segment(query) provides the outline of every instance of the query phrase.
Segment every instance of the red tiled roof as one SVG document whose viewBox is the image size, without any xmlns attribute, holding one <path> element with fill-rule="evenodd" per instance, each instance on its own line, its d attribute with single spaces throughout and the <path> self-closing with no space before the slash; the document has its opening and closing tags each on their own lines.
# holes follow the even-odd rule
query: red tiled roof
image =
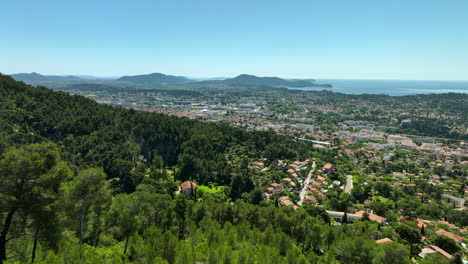
<svg viewBox="0 0 468 264">
<path fill-rule="evenodd" d="M 192 181 L 186 181 L 181 184 L 181 191 L 184 192 L 185 190 L 192 189 L 192 188 L 196 189 L 197 187 L 196 183 Z"/>
<path fill-rule="evenodd" d="M 292 201 L 290 200 L 288 196 L 282 196 L 284 197 L 280 197 L 278 200 L 280 205 L 285 206 L 292 206 L 294 205 Z"/>
<path fill-rule="evenodd" d="M 420 219 L 417 219 L 416 222 L 418 227 L 421 228 L 424 226 L 424 227 L 428 226 Z"/>
<path fill-rule="evenodd" d="M 379 223 L 382 223 L 387 220 L 385 219 L 387 218 L 379 216 L 375 214 L 373 214 L 372 212 L 367 214 L 369 214 L 369 219 L 373 221 L 375 221 Z M 363 215 L 365 212 L 366 211 L 362 210 L 355 213 L 357 215 L 363 216 Z"/>
<path fill-rule="evenodd" d="M 329 163 L 328 163 L 321 168 L 324 170 L 328 170 L 333 168 L 333 164 Z"/>
<path fill-rule="evenodd" d="M 317 201 L 317 198 L 315 196 L 311 195 L 307 195 L 304 197 L 304 201 L 308 201 L 315 202 Z"/>
<path fill-rule="evenodd" d="M 391 239 L 387 238 L 383 238 L 383 239 L 376 240 L 376 243 L 381 244 L 383 244 L 393 242 Z"/>
<path fill-rule="evenodd" d="M 448 259 L 451 259 L 452 257 L 453 256 L 437 246 L 433 245 L 429 245 L 430 249 L 431 248 L 435 251 L 443 256 Z"/>
<path fill-rule="evenodd" d="M 445 236 L 454 240 L 457 242 L 459 242 L 463 240 L 465 238 L 461 236 L 455 234 L 442 229 L 440 229 L 436 231 L 436 234 L 440 235 Z"/>
</svg>

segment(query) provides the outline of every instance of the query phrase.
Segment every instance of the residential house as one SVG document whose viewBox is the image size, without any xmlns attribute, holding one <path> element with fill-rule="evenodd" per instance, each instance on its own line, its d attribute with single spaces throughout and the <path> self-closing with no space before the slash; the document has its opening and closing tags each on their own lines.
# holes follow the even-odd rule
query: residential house
<svg viewBox="0 0 468 264">
<path fill-rule="evenodd" d="M 321 197 L 325 196 L 323 192 L 322 192 L 316 188 L 311 184 L 310 183 L 307 187 L 308 190 L 314 193 L 316 193 L 314 194 Z"/>
<path fill-rule="evenodd" d="M 294 204 L 290 199 L 288 196 L 283 196 L 278 199 L 278 202 L 281 207 L 282 206 L 293 206 Z"/>
<path fill-rule="evenodd" d="M 376 243 L 380 244 L 384 244 L 389 243 L 394 241 L 388 238 L 384 238 L 382 239 L 376 240 Z"/>
<path fill-rule="evenodd" d="M 282 181 L 287 185 L 293 188 L 297 187 L 296 186 L 295 182 L 294 182 L 289 178 L 283 178 Z"/>
<path fill-rule="evenodd" d="M 255 167 L 261 170 L 263 170 L 265 168 L 265 164 L 262 162 L 255 162 L 254 165 Z"/>
<path fill-rule="evenodd" d="M 295 170 L 293 169 L 288 169 L 287 172 L 292 179 L 297 180 L 299 177 Z"/>
<path fill-rule="evenodd" d="M 343 216 L 344 216 L 344 212 L 332 211 L 326 211 L 330 218 L 331 218 L 338 222 L 342 222 Z M 358 220 L 362 220 L 362 216 L 354 214 L 349 214 L 348 212 L 347 217 L 347 221 L 350 222 L 354 222 Z"/>
<path fill-rule="evenodd" d="M 411 119 L 405 119 L 401 121 L 400 126 L 404 127 L 408 127 L 410 126 L 412 122 Z"/>
<path fill-rule="evenodd" d="M 425 247 L 424 247 L 419 254 L 419 256 L 423 258 L 428 255 L 431 254 L 438 254 L 442 256 L 448 260 L 452 259 L 452 255 L 448 253 L 442 249 L 437 246 L 433 245 L 429 245 Z"/>
<path fill-rule="evenodd" d="M 313 195 L 306 195 L 303 200 L 303 202 L 309 202 L 313 204 L 316 204 L 317 202 L 317 198 Z"/>
<path fill-rule="evenodd" d="M 271 183 L 265 190 L 266 193 L 271 194 L 283 191 L 284 189 L 282 185 L 277 183 Z"/>
<path fill-rule="evenodd" d="M 369 218 L 370 220 L 375 221 L 381 224 L 385 222 L 386 222 L 386 218 L 375 214 L 371 211 L 368 212 Z M 366 211 L 362 210 L 357 212 L 354 214 L 358 215 L 362 217 Z"/>
<path fill-rule="evenodd" d="M 464 237 L 460 236 L 445 230 L 441 229 L 440 229 L 436 231 L 436 234 L 447 237 L 454 240 L 455 242 L 459 243 L 463 241 L 464 239 Z"/>
<path fill-rule="evenodd" d="M 325 164 L 322 168 L 322 171 L 328 174 L 332 173 L 334 170 L 334 165 L 330 163 Z"/>
<path fill-rule="evenodd" d="M 465 199 L 460 198 L 447 194 L 443 194 L 442 193 L 441 198 L 446 200 L 452 203 L 454 203 L 458 206 L 464 206 L 465 202 Z"/>
<path fill-rule="evenodd" d="M 182 183 L 180 187 L 180 192 L 186 195 L 187 198 L 190 198 L 193 194 L 195 197 L 197 188 L 198 188 L 196 183 L 192 181 L 186 181 Z"/>
<path fill-rule="evenodd" d="M 327 180 L 323 177 L 319 175 L 317 175 L 315 181 L 322 185 L 326 185 L 328 184 Z"/>
</svg>

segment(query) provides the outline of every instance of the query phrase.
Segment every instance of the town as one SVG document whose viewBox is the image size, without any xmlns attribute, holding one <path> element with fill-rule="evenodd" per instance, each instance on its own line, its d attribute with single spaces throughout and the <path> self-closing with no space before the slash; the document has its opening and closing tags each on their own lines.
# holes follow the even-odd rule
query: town
<svg viewBox="0 0 468 264">
<path fill-rule="evenodd" d="M 220 89 L 191 89 L 171 91 L 128 91 L 115 93 L 77 90 L 67 91 L 84 95 L 101 103 L 144 111 L 157 112 L 209 122 L 223 123 L 251 130 L 269 130 L 310 143 L 309 160 L 281 160 L 268 164 L 261 160 L 251 161 L 250 168 L 256 171 L 255 184 L 263 189 L 263 199 L 274 201 L 279 206 L 299 207 L 306 204 L 313 204 L 324 208 L 335 225 L 365 219 L 377 222 L 384 227 L 390 221 L 412 221 L 421 231 L 421 239 L 431 241 L 437 235 L 445 236 L 466 248 L 462 234 L 466 235 L 467 218 L 465 202 L 468 194 L 467 178 L 468 156 L 468 145 L 463 141 L 467 137 L 466 112 L 458 109 L 447 109 L 422 107 L 431 98 L 390 98 L 384 100 L 366 96 L 347 96 L 326 92 L 298 92 L 276 89 L 267 93 L 242 89 L 238 90 Z M 436 124 L 446 129 L 424 134 L 417 126 L 426 126 L 421 121 L 429 117 L 447 120 L 450 125 Z M 428 241 L 419 255 L 438 254 L 449 260 L 453 256 Z M 184 182 L 180 192 L 187 192 L 187 185 L 192 191 L 197 182 Z M 390 239 L 381 234 L 375 238 L 378 243 L 388 243 Z M 402 107 L 393 107 L 391 103 L 399 100 Z M 400 199 L 402 193 L 411 194 L 411 198 Z M 445 217 L 440 219 L 442 211 Z M 453 135 L 461 139 L 453 139 Z"/>
</svg>

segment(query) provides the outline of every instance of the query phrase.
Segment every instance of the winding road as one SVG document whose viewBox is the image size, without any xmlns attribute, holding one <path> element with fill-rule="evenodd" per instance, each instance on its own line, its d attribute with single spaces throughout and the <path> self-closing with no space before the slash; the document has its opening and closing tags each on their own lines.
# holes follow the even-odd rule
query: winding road
<svg viewBox="0 0 468 264">
<path fill-rule="evenodd" d="M 316 165 L 315 161 L 314 161 L 306 179 L 304 182 L 303 188 L 300 193 L 299 196 L 300 198 L 297 204 L 301 206 L 302 206 L 303 200 L 307 191 L 307 187 L 309 184 L 313 173 L 315 169 Z"/>
</svg>

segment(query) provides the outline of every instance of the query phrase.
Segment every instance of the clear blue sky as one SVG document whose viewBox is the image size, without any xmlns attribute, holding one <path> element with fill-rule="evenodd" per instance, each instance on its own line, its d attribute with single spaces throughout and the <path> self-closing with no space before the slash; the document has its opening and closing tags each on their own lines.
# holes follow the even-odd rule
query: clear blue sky
<svg viewBox="0 0 468 264">
<path fill-rule="evenodd" d="M 11 0 L 2 2 L 0 20 L 0 73 L 35 72 L 46 74 L 83 74 L 105 76 L 129 75 L 154 72 L 199 77 L 233 76 L 244 73 L 268 76 L 307 78 L 409 79 L 468 80 L 468 0 L 393 0 L 389 1 L 331 0 L 278 1 L 274 0 L 238 0 L 234 1 L 214 0 L 131 1 L 75 0 Z"/>
</svg>

